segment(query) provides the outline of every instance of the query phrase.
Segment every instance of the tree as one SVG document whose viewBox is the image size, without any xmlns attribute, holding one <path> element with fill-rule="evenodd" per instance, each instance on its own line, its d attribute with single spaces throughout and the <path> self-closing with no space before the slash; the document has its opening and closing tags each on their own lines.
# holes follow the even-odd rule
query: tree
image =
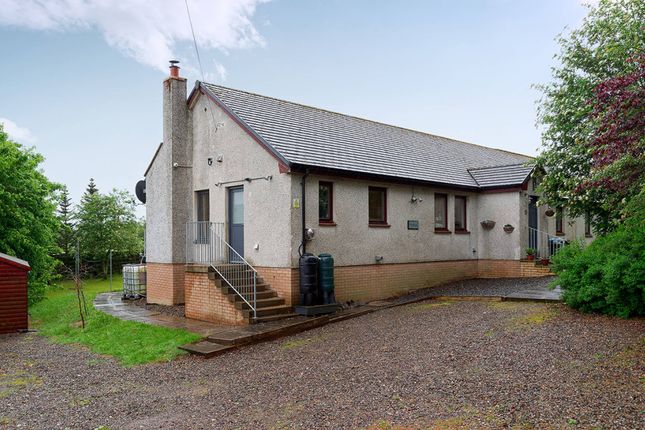
<svg viewBox="0 0 645 430">
<path fill-rule="evenodd" d="M 101 262 L 101 273 L 106 278 L 108 271 L 110 249 L 115 255 L 126 256 L 133 256 L 141 252 L 143 248 L 143 223 L 136 218 L 134 198 L 126 192 L 115 190 L 106 196 L 97 192 L 90 193 L 89 189 L 83 196 L 78 209 L 77 218 L 78 222 L 77 229 L 81 247 L 81 252 L 84 258 Z"/>
<path fill-rule="evenodd" d="M 56 241 L 59 223 L 56 215 L 57 195 L 58 185 L 49 181 L 39 168 L 44 158 L 32 149 L 28 149 L 10 140 L 0 124 L 0 251 L 28 261 L 31 267 L 28 290 L 30 305 L 43 298 L 46 286 L 53 279 L 56 260 L 51 256 L 57 252 Z"/>
<path fill-rule="evenodd" d="M 64 264 L 69 266 L 73 260 L 76 238 L 74 220 L 74 214 L 72 206 L 72 202 L 68 192 L 67 187 L 63 186 L 61 192 L 60 200 L 58 206 L 57 215 L 60 225 L 58 236 L 58 246 L 62 252 L 61 256 Z"/>
<path fill-rule="evenodd" d="M 579 29 L 559 38 L 561 51 L 557 58 L 561 64 L 553 69 L 553 82 L 540 86 L 543 96 L 539 105 L 538 120 L 543 127 L 543 151 L 537 158 L 536 165 L 547 173 L 541 182 L 542 202 L 554 207 L 566 206 L 571 216 L 590 215 L 595 230 L 602 233 L 614 229 L 621 219 L 621 213 L 626 203 L 638 190 L 643 177 L 637 166 L 642 164 L 642 152 L 631 159 L 629 145 L 621 146 L 624 130 L 614 126 L 616 120 L 629 116 L 623 125 L 631 129 L 639 109 L 642 117 L 642 92 L 636 89 L 642 86 L 642 56 L 645 51 L 645 36 L 642 27 L 645 17 L 645 3 L 638 0 L 600 0 L 598 7 L 590 7 L 590 11 Z M 605 180 L 613 172 L 628 175 L 634 182 L 622 191 Z M 620 86 L 622 94 L 614 93 Z"/>
<path fill-rule="evenodd" d="M 86 189 L 85 194 L 90 196 L 94 194 L 98 193 L 98 188 L 97 188 L 95 183 L 94 178 L 90 178 L 90 180 Z"/>
</svg>

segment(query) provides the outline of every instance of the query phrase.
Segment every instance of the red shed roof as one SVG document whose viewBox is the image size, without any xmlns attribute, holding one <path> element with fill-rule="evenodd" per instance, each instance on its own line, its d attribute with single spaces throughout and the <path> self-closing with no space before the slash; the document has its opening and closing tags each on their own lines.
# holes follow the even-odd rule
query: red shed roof
<svg viewBox="0 0 645 430">
<path fill-rule="evenodd" d="M 0 261 L 3 261 L 11 265 L 17 266 L 17 267 L 25 269 L 26 271 L 30 271 L 31 269 L 29 264 L 27 261 L 2 253 L 0 253 Z"/>
</svg>

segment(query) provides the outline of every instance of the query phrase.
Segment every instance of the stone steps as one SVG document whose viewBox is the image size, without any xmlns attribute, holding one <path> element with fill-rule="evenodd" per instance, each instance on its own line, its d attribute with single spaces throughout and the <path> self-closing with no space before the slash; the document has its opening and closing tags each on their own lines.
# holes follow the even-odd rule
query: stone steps
<svg viewBox="0 0 645 430">
<path fill-rule="evenodd" d="M 293 308 L 285 304 L 285 299 L 278 296 L 277 292 L 259 276 L 256 276 L 255 294 L 256 298 L 256 319 L 248 304 L 221 278 L 219 274 L 212 269 L 209 269 L 208 277 L 221 291 L 250 324 L 261 322 L 275 321 L 293 316 Z M 240 288 L 245 293 L 253 290 L 253 285 L 241 285 Z"/>
<path fill-rule="evenodd" d="M 285 300 L 281 298 L 277 297 L 273 297 L 271 298 L 256 298 L 256 306 L 258 309 L 283 305 L 285 304 Z M 249 309 L 250 307 L 246 302 L 242 301 L 235 301 L 235 305 L 236 309 L 244 310 L 245 309 Z"/>
<path fill-rule="evenodd" d="M 286 314 L 292 313 L 293 309 L 291 306 L 284 305 L 272 306 L 261 308 L 256 309 L 256 316 L 259 317 L 278 316 L 282 316 Z M 253 311 L 249 309 L 243 309 L 242 311 L 245 317 L 245 318 L 252 319 L 253 317 Z"/>
</svg>

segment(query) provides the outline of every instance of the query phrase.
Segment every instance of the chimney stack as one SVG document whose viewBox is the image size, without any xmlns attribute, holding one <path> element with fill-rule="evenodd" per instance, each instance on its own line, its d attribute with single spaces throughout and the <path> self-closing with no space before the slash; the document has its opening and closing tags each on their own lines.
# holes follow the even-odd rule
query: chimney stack
<svg viewBox="0 0 645 430">
<path fill-rule="evenodd" d="M 170 77 L 177 78 L 179 78 L 179 73 L 180 67 L 178 66 L 179 62 L 178 60 L 171 60 L 169 61 L 170 65 Z"/>
</svg>

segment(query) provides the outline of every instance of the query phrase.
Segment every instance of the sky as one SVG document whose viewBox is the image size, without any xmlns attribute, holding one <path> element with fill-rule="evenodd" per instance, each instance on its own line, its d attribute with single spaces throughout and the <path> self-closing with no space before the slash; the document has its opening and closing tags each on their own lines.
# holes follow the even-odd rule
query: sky
<svg viewBox="0 0 645 430">
<path fill-rule="evenodd" d="M 535 156 L 540 144 L 540 132 L 536 125 L 536 102 L 540 93 L 532 85 L 549 82 L 557 48 L 556 35 L 578 26 L 587 12 L 582 0 L 401 0 L 188 0 L 206 81 L 479 144 Z M 0 0 L 0 121 L 13 139 L 45 155 L 43 168 L 49 179 L 67 185 L 73 201 L 78 202 L 91 176 L 103 193 L 115 188 L 134 191 L 162 138 L 162 85 L 170 58 L 179 60 L 190 89 L 202 75 L 196 57 L 185 3 L 181 0 L 47 0 Z"/>
</svg>

